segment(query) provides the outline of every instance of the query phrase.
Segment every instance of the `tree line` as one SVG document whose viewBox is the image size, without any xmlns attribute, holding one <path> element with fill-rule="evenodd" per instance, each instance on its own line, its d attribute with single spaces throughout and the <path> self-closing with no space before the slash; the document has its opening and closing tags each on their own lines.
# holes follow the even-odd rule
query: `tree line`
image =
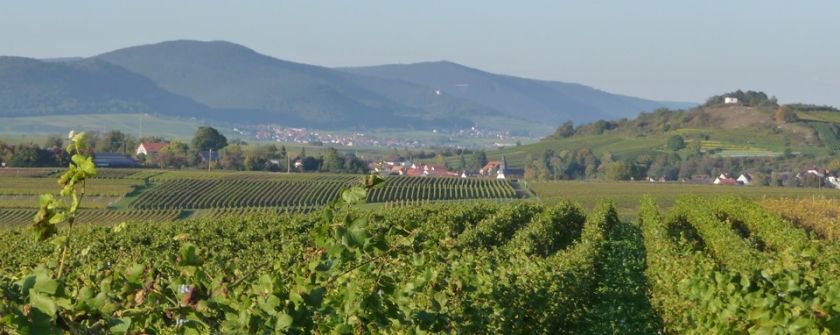
<svg viewBox="0 0 840 335">
<path fill-rule="evenodd" d="M 289 170 L 303 172 L 363 173 L 368 171 L 367 163 L 352 153 L 342 153 L 334 148 L 326 148 L 316 156 L 306 154 L 305 147 L 297 153 L 289 153 L 284 145 L 267 144 L 263 145 L 251 145 L 238 139 L 229 140 L 217 130 L 211 127 L 199 127 L 189 143 L 176 140 L 172 140 L 157 152 L 147 155 L 143 154 L 135 155 L 135 151 L 141 143 L 163 143 L 165 139 L 158 137 L 149 137 L 137 138 L 117 130 L 113 130 L 101 133 L 95 132 L 89 133 L 90 145 L 86 154 L 117 153 L 135 157 L 143 166 L 165 168 L 207 168 L 246 171 L 266 171 L 285 172 Z M 0 163 L 8 167 L 57 167 L 66 166 L 70 159 L 65 150 L 65 136 L 50 135 L 43 144 L 31 143 L 12 145 L 0 141 Z"/>
</svg>

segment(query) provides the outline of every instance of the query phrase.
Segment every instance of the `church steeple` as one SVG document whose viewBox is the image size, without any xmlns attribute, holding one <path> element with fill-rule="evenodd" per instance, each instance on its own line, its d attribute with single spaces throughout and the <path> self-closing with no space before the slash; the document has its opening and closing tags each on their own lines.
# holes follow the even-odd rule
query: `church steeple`
<svg viewBox="0 0 840 335">
<path fill-rule="evenodd" d="M 507 168 L 507 163 L 506 156 L 503 156 L 500 164 L 499 171 L 500 173 L 504 174 Z"/>
</svg>

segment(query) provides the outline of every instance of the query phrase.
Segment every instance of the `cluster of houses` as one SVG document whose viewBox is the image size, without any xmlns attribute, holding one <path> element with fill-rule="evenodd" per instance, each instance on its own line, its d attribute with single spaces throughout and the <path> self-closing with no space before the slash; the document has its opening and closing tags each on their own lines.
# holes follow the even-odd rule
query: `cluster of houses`
<svg viewBox="0 0 840 335">
<path fill-rule="evenodd" d="M 744 186 L 753 184 L 754 180 L 753 176 L 748 173 L 742 173 L 737 178 L 732 175 L 722 173 L 714 179 L 705 175 L 696 175 L 689 179 L 681 180 L 684 182 L 695 184 L 710 184 L 719 185 Z M 778 173 L 779 177 L 783 180 L 793 178 L 802 181 L 808 176 L 813 176 L 819 179 L 825 187 L 840 189 L 840 178 L 833 176 L 827 169 L 812 168 L 814 169 L 808 169 L 796 174 L 790 173 Z M 648 182 L 669 182 L 665 177 L 657 178 L 649 177 Z"/>
<path fill-rule="evenodd" d="M 439 165 L 421 164 L 414 163 L 410 161 L 397 162 L 391 161 L 387 161 L 377 164 L 375 163 L 371 165 L 372 170 L 384 175 L 396 175 L 422 177 L 459 177 L 466 178 L 467 176 L 465 172 L 459 173 L 451 171 L 450 172 L 446 166 Z"/>
<path fill-rule="evenodd" d="M 746 173 L 742 174 L 737 178 L 733 178 L 722 172 L 712 183 L 715 185 L 751 185 L 753 178 L 750 174 Z"/>
<path fill-rule="evenodd" d="M 447 166 L 426 164 L 417 164 L 408 160 L 400 162 L 394 161 L 385 161 L 378 163 L 372 163 L 370 166 L 371 169 L 383 175 L 395 175 L 425 177 L 442 177 L 465 178 L 474 177 L 504 179 L 522 177 L 524 171 L 521 169 L 514 169 L 508 168 L 507 161 L 503 156 L 502 160 L 494 161 L 490 161 L 475 174 L 470 174 L 465 171 L 457 172 L 448 170 Z"/>
</svg>

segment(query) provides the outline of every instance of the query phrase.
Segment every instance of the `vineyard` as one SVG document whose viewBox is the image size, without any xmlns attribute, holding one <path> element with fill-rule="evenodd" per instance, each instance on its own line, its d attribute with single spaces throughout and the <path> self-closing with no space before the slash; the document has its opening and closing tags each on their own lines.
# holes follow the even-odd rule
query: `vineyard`
<svg viewBox="0 0 840 335">
<path fill-rule="evenodd" d="M 86 223 L 106 224 L 115 224 L 127 221 L 136 221 L 165 222 L 177 220 L 181 217 L 182 212 L 179 210 L 97 210 L 93 209 L 87 210 L 84 209 L 80 211 L 79 220 Z M 7 227 L 30 225 L 37 210 L 32 209 L 8 209 L 0 208 L 0 221 Z"/>
<path fill-rule="evenodd" d="M 430 201 L 435 200 L 487 199 L 506 199 L 517 198 L 516 192 L 508 181 L 493 179 L 432 178 L 422 177 L 388 177 L 384 183 L 383 187 L 372 190 L 368 197 L 369 202 L 415 201 L 420 200 Z"/>
<path fill-rule="evenodd" d="M 216 214 L 298 212 L 310 212 L 336 200 L 341 190 L 359 181 L 362 177 L 358 175 L 316 174 L 291 174 L 215 171 L 180 171 L 125 169 L 100 169 L 96 177 L 87 181 L 87 194 L 81 208 L 85 209 L 84 218 L 91 218 L 94 223 L 109 223 L 125 221 L 153 221 L 171 218 L 204 217 Z M 385 204 L 393 207 L 441 201 L 453 202 L 478 200 L 503 202 L 520 198 L 511 183 L 504 180 L 388 176 L 384 184 L 369 193 L 368 202 Z M 31 224 L 31 217 L 22 214 L 37 207 L 39 194 L 52 192 L 57 186 L 55 178 L 65 170 L 47 169 L 5 169 L 0 176 L 0 228 Z M 159 215 L 155 213 L 178 213 L 171 215 Z"/>
<path fill-rule="evenodd" d="M 170 223 L 79 226 L 74 243 L 86 247 L 59 285 L 47 278 L 50 269 L 37 267 L 54 253 L 49 245 L 33 243 L 29 230 L 15 229 L 0 237 L 0 253 L 11 256 L 0 259 L 0 292 L 8 302 L 47 298 L 57 302 L 55 310 L 25 315 L 0 302 L 0 314 L 17 316 L 0 324 L 10 332 L 28 332 L 19 327 L 24 321 L 63 322 L 91 332 L 126 329 L 135 332 L 307 333 L 336 331 L 346 333 L 408 332 L 479 333 L 649 333 L 760 333 L 773 334 L 840 332 L 840 247 L 813 229 L 797 226 L 752 201 L 734 197 L 706 198 L 686 197 L 662 216 L 652 198 L 642 200 L 637 224 L 621 222 L 610 202 L 602 202 L 587 214 L 580 206 L 565 201 L 551 206 L 521 201 L 503 204 L 477 203 L 447 203 L 383 208 L 379 210 L 346 209 L 299 214 L 259 208 L 207 210 L 195 219 Z M 31 276 L 36 288 L 26 291 L 16 279 Z M 107 288 L 96 283 L 111 282 Z"/>
<path fill-rule="evenodd" d="M 239 175 L 223 174 L 212 177 L 190 178 L 163 175 L 151 178 L 154 185 L 150 190 L 144 192 L 131 203 L 130 207 L 137 209 L 188 209 L 270 207 L 318 207 L 336 200 L 341 189 L 353 184 L 358 178 L 353 176 L 327 175 L 313 175 L 297 177 L 262 175 Z M 510 199 L 518 197 L 509 182 L 503 180 L 487 179 L 436 178 L 422 177 L 385 177 L 385 182 L 379 188 L 372 190 L 368 197 L 368 202 L 419 201 L 484 199 Z"/>
<path fill-rule="evenodd" d="M 836 200 L 762 199 L 761 203 L 737 196 L 686 196 L 670 202 L 663 214 L 653 197 L 643 197 L 635 221 L 621 220 L 614 202 L 601 200 L 589 210 L 569 201 L 516 200 L 518 184 L 489 179 L 391 177 L 312 174 L 296 176 L 271 174 L 132 171 L 99 175 L 84 150 L 84 133 L 73 138 L 73 162 L 59 179 L 62 196 L 40 195 L 38 209 L 0 208 L 0 220 L 5 226 L 0 241 L 0 334 L 60 333 L 179 334 L 229 333 L 360 334 L 368 333 L 639 334 L 828 334 L 840 332 L 840 244 L 836 244 Z M 49 179 L 42 177 L 11 178 L 5 197 L 29 196 L 25 188 L 47 189 Z M 79 201 L 118 195 L 130 204 L 128 209 L 87 209 Z M 360 206 L 365 202 L 384 203 L 384 206 Z"/>
<path fill-rule="evenodd" d="M 684 198 L 663 218 L 650 198 L 643 202 L 640 212 L 648 263 L 646 273 L 652 284 L 651 300 L 661 314 L 666 330 L 675 333 L 744 333 L 775 334 L 806 333 L 837 333 L 840 329 L 840 277 L 840 250 L 834 242 L 813 237 L 806 230 L 767 212 L 757 204 L 745 200 L 727 197 L 711 201 L 698 198 Z"/>
</svg>

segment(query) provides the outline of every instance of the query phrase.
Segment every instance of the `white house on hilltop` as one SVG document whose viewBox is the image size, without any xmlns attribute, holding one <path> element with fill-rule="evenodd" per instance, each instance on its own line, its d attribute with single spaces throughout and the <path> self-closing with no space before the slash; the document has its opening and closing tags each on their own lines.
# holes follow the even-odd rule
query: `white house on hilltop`
<svg viewBox="0 0 840 335">
<path fill-rule="evenodd" d="M 725 97 L 724 99 L 724 103 L 727 104 L 735 104 L 739 103 L 739 99 L 735 97 Z"/>
</svg>

